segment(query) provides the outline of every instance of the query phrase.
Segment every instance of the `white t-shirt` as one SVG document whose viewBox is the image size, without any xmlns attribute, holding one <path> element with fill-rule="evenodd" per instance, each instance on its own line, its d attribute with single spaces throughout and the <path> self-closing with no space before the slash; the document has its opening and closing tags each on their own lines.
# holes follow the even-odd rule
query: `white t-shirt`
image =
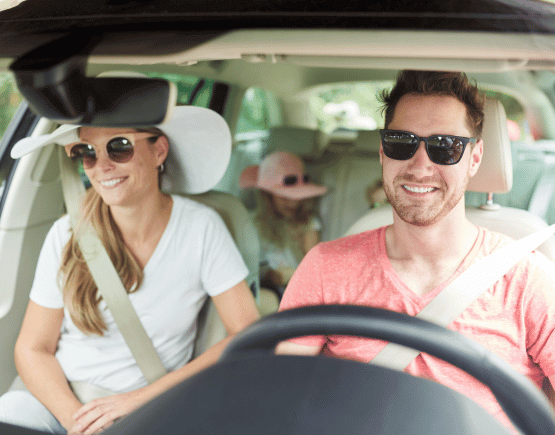
<svg viewBox="0 0 555 435">
<path fill-rule="evenodd" d="M 197 326 L 197 315 L 208 295 L 215 296 L 229 289 L 244 279 L 248 272 L 243 260 L 220 216 L 212 209 L 185 198 L 173 196 L 173 205 L 170 220 L 155 250 L 144 269 L 144 279 L 140 289 L 129 295 L 133 306 L 137 312 L 167 371 L 175 370 L 188 362 L 192 355 Z M 68 380 L 86 382 L 117 392 L 132 391 L 148 384 L 143 376 L 104 302 L 100 302 L 99 306 L 108 328 L 104 335 L 84 334 L 74 325 L 65 308 L 60 338 L 56 355 Z M 70 236 L 69 216 L 64 216 L 55 223 L 48 234 L 40 254 L 30 297 L 35 303 L 48 308 L 63 308 L 61 289 L 57 277 L 61 259 L 61 253 Z"/>
</svg>

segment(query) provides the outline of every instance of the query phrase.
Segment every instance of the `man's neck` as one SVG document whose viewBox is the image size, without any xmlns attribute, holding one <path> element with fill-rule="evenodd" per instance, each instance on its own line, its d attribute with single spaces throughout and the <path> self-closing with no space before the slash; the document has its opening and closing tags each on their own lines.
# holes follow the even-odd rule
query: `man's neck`
<svg viewBox="0 0 555 435">
<path fill-rule="evenodd" d="M 398 216 L 394 215 L 394 224 L 386 229 L 386 249 L 389 260 L 402 281 L 415 293 L 421 296 L 429 292 L 448 279 L 455 272 L 472 248 L 478 235 L 478 228 L 468 221 L 462 212 L 449 215 L 437 223 L 429 226 L 422 227 L 409 224 L 401 220 Z"/>
</svg>

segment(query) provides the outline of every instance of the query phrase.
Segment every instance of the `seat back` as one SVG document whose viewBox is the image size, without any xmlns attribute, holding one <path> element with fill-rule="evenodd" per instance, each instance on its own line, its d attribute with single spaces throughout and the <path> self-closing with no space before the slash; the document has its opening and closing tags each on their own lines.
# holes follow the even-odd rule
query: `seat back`
<svg viewBox="0 0 555 435">
<path fill-rule="evenodd" d="M 249 270 L 249 274 L 246 280 L 256 296 L 258 294 L 259 284 L 258 273 L 259 241 L 256 231 L 247 211 L 239 199 L 228 193 L 212 191 L 194 195 L 186 195 L 187 197 L 212 208 L 219 213 L 231 234 Z M 198 356 L 227 336 L 227 332 L 211 298 L 208 299 L 199 315 L 194 351 L 194 357 Z"/>
<path fill-rule="evenodd" d="M 511 146 L 508 135 L 506 114 L 500 101 L 486 99 L 483 137 L 484 143 L 484 155 L 478 172 L 469 182 L 467 189 L 475 192 L 492 193 L 506 193 L 512 188 L 512 171 Z M 547 227 L 547 223 L 542 219 L 529 211 L 508 207 L 503 207 L 491 202 L 477 207 L 466 206 L 466 217 L 475 224 L 509 236 L 518 239 Z M 359 219 L 346 231 L 345 235 L 354 234 L 393 223 L 392 207 L 388 205 L 376 209 L 372 209 Z M 555 261 L 555 237 L 552 236 L 537 249 L 551 259 Z"/>
<path fill-rule="evenodd" d="M 246 264 L 249 271 L 246 281 L 255 296 L 261 315 L 265 315 L 277 311 L 279 301 L 272 294 L 259 288 L 259 258 L 260 244 L 257 232 L 246 208 L 238 198 L 228 193 L 215 191 L 211 191 L 195 195 L 186 195 L 187 197 L 210 207 L 219 213 L 231 234 Z M 226 337 L 227 332 L 219 316 L 212 299 L 209 298 L 200 313 L 198 321 L 197 336 L 195 342 L 194 357 L 200 355 L 210 347 Z"/>
<path fill-rule="evenodd" d="M 240 200 L 236 197 L 228 193 L 215 191 L 210 191 L 201 194 L 193 195 L 185 195 L 190 199 L 194 200 L 207 206 L 218 212 L 226 225 L 236 244 L 247 266 L 249 273 L 246 281 L 253 291 L 253 294 L 258 295 L 259 283 L 259 278 L 258 274 L 260 243 L 257 232 L 249 213 Z"/>
<path fill-rule="evenodd" d="M 378 130 L 373 131 L 359 131 L 352 140 L 341 137 L 339 146 L 335 143 L 333 136 L 327 147 L 335 149 L 338 154 L 336 159 L 324 169 L 321 182 L 329 187 L 329 192 L 320 200 L 320 213 L 323 223 L 322 240 L 332 240 L 342 236 L 356 220 L 365 214 L 370 206 L 366 198 L 366 192 L 367 188 L 381 178 L 381 166 L 379 158 L 380 136 Z"/>
</svg>

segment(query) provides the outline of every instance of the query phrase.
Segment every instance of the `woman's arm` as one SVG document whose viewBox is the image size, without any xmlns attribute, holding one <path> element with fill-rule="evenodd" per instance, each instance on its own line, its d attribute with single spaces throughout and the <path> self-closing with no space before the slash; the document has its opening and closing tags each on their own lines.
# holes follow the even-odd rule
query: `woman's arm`
<svg viewBox="0 0 555 435">
<path fill-rule="evenodd" d="M 26 311 L 21 330 L 15 346 L 15 363 L 20 376 L 29 390 L 39 401 L 43 403 L 66 429 L 70 429 L 75 423 L 72 417 L 82 405 L 72 392 L 55 354 L 63 318 L 63 309 L 53 309 L 43 307 L 30 300 Z"/>
<path fill-rule="evenodd" d="M 230 289 L 212 298 L 224 325 L 228 333 L 228 337 L 214 345 L 201 355 L 180 368 L 167 374 L 155 382 L 143 388 L 131 392 L 94 400 L 81 408 L 75 416 L 81 426 L 74 428 L 79 431 L 84 430 L 85 434 L 94 433 L 104 427 L 108 427 L 115 420 L 125 415 L 184 380 L 203 370 L 216 362 L 225 347 L 233 337 L 236 334 L 259 318 L 258 310 L 252 294 L 245 281 L 242 281 Z"/>
</svg>

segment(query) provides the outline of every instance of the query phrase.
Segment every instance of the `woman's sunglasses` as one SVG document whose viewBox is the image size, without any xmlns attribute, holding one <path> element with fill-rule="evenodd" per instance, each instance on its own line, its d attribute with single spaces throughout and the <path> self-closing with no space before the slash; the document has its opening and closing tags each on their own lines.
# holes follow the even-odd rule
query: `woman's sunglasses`
<svg viewBox="0 0 555 435">
<path fill-rule="evenodd" d="M 294 186 L 301 182 L 303 183 L 307 183 L 311 180 L 308 174 L 304 174 L 301 178 L 297 175 L 288 175 L 283 178 L 283 185 L 289 187 Z"/>
<path fill-rule="evenodd" d="M 113 162 L 120 163 L 126 163 L 134 156 L 134 147 L 133 143 L 130 139 L 123 137 L 116 137 L 111 139 L 110 139 L 106 145 L 106 151 L 108 156 Z M 90 169 L 94 167 L 97 161 L 96 151 L 92 145 L 85 143 L 81 143 L 73 146 L 70 151 L 70 158 L 75 161 L 78 160 L 82 160 L 84 169 Z M 156 139 L 160 136 L 151 136 L 144 138 L 150 140 L 156 138 Z"/>
<path fill-rule="evenodd" d="M 436 164 L 443 165 L 453 165 L 458 163 L 461 159 L 464 152 L 465 148 L 468 143 L 476 143 L 478 139 L 448 135 L 434 135 L 427 137 L 422 137 L 410 132 L 385 129 L 380 130 L 383 151 L 386 156 L 392 159 L 399 160 L 408 160 L 414 156 L 418 148 L 421 141 L 424 141 L 427 154 L 431 161 Z"/>
</svg>

